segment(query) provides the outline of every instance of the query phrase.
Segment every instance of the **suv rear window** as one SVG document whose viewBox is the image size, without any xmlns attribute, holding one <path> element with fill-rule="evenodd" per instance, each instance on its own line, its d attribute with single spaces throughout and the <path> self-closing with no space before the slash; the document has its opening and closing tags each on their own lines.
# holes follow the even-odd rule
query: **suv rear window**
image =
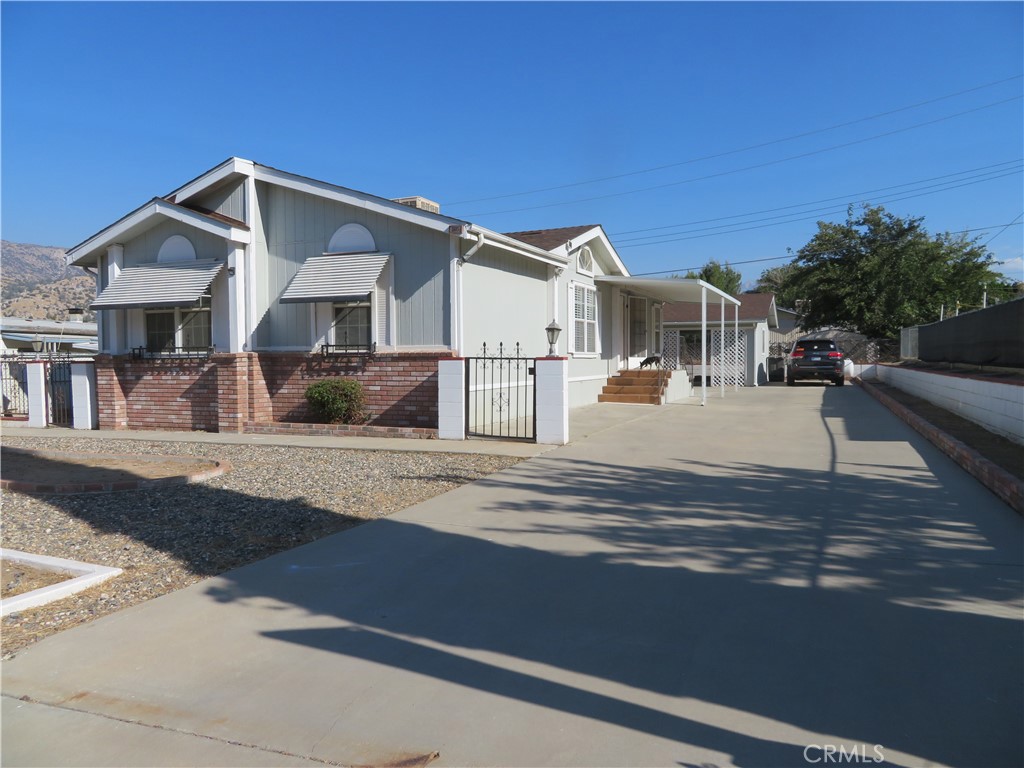
<svg viewBox="0 0 1024 768">
<path fill-rule="evenodd" d="M 805 352 L 835 351 L 837 348 L 834 340 L 824 339 L 818 340 L 806 340 L 795 342 L 794 350 L 802 350 Z"/>
</svg>

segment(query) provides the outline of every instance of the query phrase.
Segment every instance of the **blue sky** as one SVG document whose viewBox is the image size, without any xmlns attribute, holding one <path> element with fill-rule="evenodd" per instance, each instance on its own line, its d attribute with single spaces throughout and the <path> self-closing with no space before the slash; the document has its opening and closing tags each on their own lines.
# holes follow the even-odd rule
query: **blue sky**
<svg viewBox="0 0 1024 768">
<path fill-rule="evenodd" d="M 164 194 L 232 155 L 382 196 L 422 195 L 441 202 L 443 212 L 501 231 L 601 223 L 633 274 L 698 267 L 712 259 L 734 263 L 748 285 L 813 237 L 817 220 L 841 221 L 848 203 L 874 202 L 901 216 L 923 216 L 929 232 L 976 230 L 1013 278 L 1024 279 L 1022 156 L 1024 152 L 1024 4 L 1018 3 L 113 3 L 1 3 L 2 27 L 2 238 L 63 247 L 74 245 L 156 195 Z"/>
</svg>

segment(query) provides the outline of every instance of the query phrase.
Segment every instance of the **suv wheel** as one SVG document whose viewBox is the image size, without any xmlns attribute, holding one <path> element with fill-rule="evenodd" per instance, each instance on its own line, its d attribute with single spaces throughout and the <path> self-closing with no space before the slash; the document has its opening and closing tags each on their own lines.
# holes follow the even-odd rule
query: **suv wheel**
<svg viewBox="0 0 1024 768">
<path fill-rule="evenodd" d="M 843 386 L 845 383 L 845 378 L 844 376 L 840 376 L 833 380 L 835 385 L 838 386 Z"/>
<path fill-rule="evenodd" d="M 788 386 L 795 386 L 796 382 L 795 378 L 791 374 L 786 378 L 786 382 Z"/>
</svg>

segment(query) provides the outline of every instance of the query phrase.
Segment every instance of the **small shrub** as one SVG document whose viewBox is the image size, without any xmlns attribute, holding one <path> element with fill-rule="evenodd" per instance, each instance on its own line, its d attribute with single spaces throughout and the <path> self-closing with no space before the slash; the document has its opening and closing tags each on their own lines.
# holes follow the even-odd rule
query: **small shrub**
<svg viewBox="0 0 1024 768">
<path fill-rule="evenodd" d="M 321 422 L 351 424 L 358 424 L 366 421 L 365 406 L 365 395 L 361 383 L 352 379 L 325 379 L 310 385 L 305 392 L 305 397 L 315 417 Z"/>
</svg>

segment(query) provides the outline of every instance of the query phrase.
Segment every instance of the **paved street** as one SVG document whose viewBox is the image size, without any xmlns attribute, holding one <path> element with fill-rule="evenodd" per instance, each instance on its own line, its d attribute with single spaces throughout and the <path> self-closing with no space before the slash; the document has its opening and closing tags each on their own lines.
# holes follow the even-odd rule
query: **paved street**
<svg viewBox="0 0 1024 768">
<path fill-rule="evenodd" d="M 3 665 L 2 765 L 274 765 L 763 766 L 823 765 L 828 747 L 897 765 L 1020 766 L 1023 762 L 1022 518 L 858 388 L 810 385 L 745 389 L 699 406 L 636 407 L 586 437 L 396 515 L 280 555 L 50 638 Z"/>
</svg>

